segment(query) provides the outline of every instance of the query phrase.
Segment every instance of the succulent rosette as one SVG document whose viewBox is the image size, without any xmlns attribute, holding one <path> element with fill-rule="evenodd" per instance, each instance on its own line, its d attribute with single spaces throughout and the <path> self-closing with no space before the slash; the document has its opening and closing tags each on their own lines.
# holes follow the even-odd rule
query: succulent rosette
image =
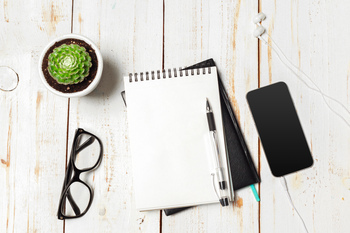
<svg viewBox="0 0 350 233">
<path fill-rule="evenodd" d="M 92 67 L 91 58 L 85 48 L 76 44 L 72 44 L 68 45 L 64 44 L 56 48 L 55 48 L 48 58 L 48 69 L 50 74 L 58 83 L 66 85 L 72 84 L 76 84 L 82 82 L 89 74 L 90 67 Z"/>
</svg>

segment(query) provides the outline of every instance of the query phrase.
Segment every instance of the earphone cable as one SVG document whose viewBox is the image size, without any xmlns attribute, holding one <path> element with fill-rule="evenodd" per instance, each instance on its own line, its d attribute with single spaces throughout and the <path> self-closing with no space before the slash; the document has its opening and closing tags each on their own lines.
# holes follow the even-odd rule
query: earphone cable
<svg viewBox="0 0 350 233">
<path fill-rule="evenodd" d="M 347 111 L 350 116 L 350 110 L 348 110 L 346 106 L 345 106 L 339 101 L 332 97 L 328 95 L 323 92 L 322 91 L 311 78 L 307 75 L 299 68 L 292 63 L 285 55 L 279 47 L 267 32 L 266 34 L 272 42 L 277 48 L 278 50 L 288 62 L 291 66 L 292 66 L 308 79 L 317 89 L 313 88 L 308 85 L 307 86 L 311 89 L 315 91 L 317 91 L 326 97 L 334 101 L 340 105 L 343 109 Z"/>
<path fill-rule="evenodd" d="M 288 189 L 287 184 L 285 177 L 281 177 L 280 179 L 280 183 L 284 190 L 286 195 L 287 195 L 289 202 L 291 206 L 295 211 L 299 217 L 299 218 L 302 222 L 304 227 L 305 232 L 308 233 L 309 233 L 305 223 L 302 217 L 296 208 L 293 202 Z"/>
<path fill-rule="evenodd" d="M 333 109 L 326 100 L 325 97 L 337 103 L 350 115 L 350 111 L 340 102 L 332 97 L 322 92 L 318 86 L 313 82 L 311 78 L 310 78 L 302 71 L 290 62 L 289 60 L 274 42 L 275 46 L 280 50 L 280 52 L 288 62 L 290 65 L 286 64 L 286 63 L 281 57 L 278 51 L 261 36 L 257 37 L 266 43 L 265 44 L 271 48 L 276 54 L 280 61 L 302 82 L 310 89 L 319 93 L 320 93 L 327 107 L 335 114 L 344 121 L 344 122 L 350 129 L 350 125 L 345 118 Z M 308 78 L 308 80 L 312 82 L 313 84 L 317 89 L 313 88 L 302 79 L 299 74 L 296 73 L 290 66 L 291 65 L 296 69 L 301 73 Z M 271 40 L 272 41 L 273 41 L 271 37 L 266 33 Z"/>
</svg>

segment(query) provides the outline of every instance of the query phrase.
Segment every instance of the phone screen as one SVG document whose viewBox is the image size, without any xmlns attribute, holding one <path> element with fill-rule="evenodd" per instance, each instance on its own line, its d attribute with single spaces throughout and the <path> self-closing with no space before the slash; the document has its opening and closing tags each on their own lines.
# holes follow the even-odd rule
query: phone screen
<svg viewBox="0 0 350 233">
<path fill-rule="evenodd" d="M 277 177 L 283 176 L 312 166 L 313 160 L 294 105 L 287 86 L 284 82 L 279 82 L 268 86 L 251 91 L 247 95 L 247 100 L 265 153 L 271 170 L 272 174 Z"/>
</svg>

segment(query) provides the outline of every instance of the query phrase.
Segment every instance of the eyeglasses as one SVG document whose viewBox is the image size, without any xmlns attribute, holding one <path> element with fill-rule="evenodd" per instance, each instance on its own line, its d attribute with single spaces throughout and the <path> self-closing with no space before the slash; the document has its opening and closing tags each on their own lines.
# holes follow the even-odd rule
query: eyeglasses
<svg viewBox="0 0 350 233">
<path fill-rule="evenodd" d="M 91 171 L 97 168 L 101 163 L 103 156 L 103 147 L 100 139 L 94 135 L 80 128 L 78 128 L 75 133 L 68 165 L 65 176 L 58 209 L 57 215 L 60 220 L 80 217 L 86 214 L 92 204 L 93 196 L 93 191 L 91 187 L 80 178 L 80 174 L 82 173 Z"/>
</svg>

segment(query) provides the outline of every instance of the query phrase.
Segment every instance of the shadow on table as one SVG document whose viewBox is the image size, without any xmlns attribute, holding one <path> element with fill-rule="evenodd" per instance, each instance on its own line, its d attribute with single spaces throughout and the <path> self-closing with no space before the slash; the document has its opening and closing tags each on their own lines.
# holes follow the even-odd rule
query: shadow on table
<svg viewBox="0 0 350 233">
<path fill-rule="evenodd" d="M 113 95 L 117 95 L 121 93 L 117 93 L 118 85 L 122 85 L 123 83 L 122 79 L 118 77 L 118 71 L 116 63 L 112 63 L 112 62 L 106 59 L 105 58 L 103 65 L 104 65 L 102 75 L 102 77 L 99 84 L 93 92 L 86 96 L 88 98 L 104 98 L 109 97 Z"/>
</svg>

